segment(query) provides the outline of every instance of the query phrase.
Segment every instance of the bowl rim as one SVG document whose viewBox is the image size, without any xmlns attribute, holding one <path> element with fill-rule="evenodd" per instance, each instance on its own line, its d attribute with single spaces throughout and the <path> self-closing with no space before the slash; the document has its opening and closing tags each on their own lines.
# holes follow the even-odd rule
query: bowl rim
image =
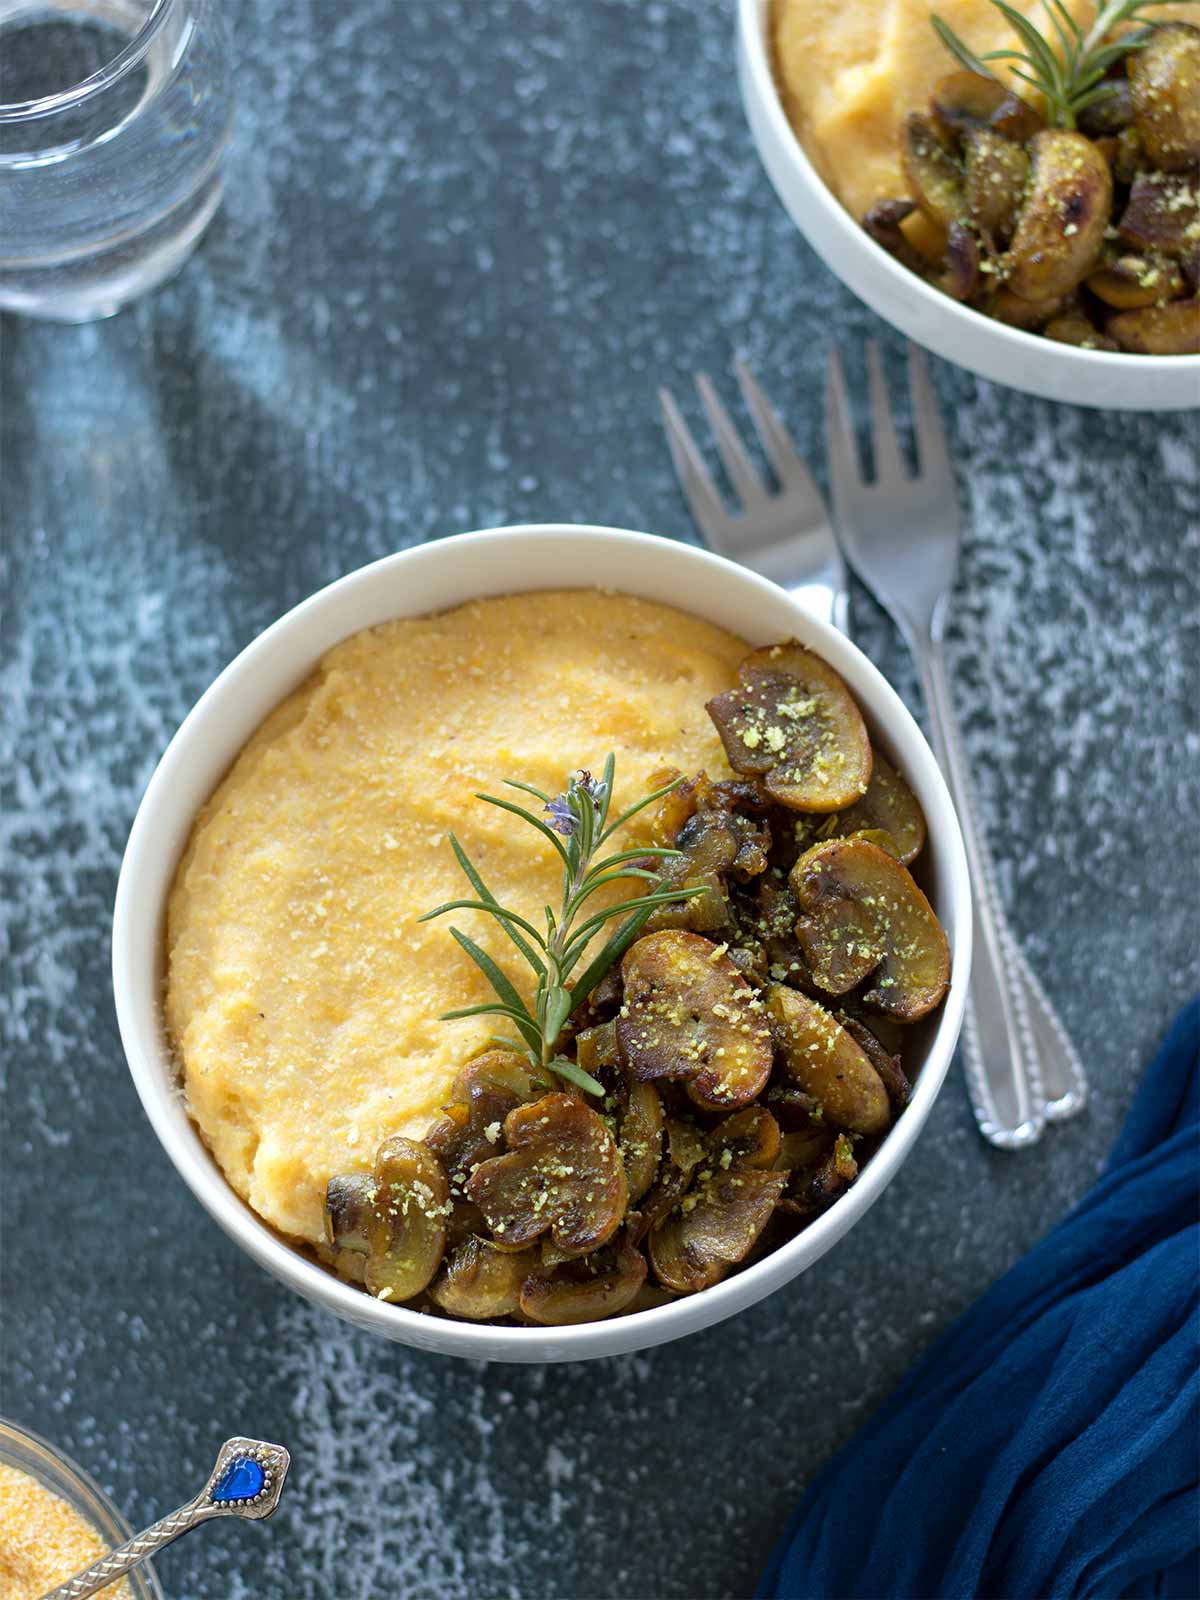
<svg viewBox="0 0 1200 1600">
<path fill-rule="evenodd" d="M 835 232 L 845 247 L 873 261 L 891 280 L 897 293 L 925 312 L 1008 349 L 1016 357 L 1050 359 L 1064 371 L 1072 371 L 1083 388 L 1089 377 L 1173 373 L 1200 379 L 1200 355 L 1162 356 L 1085 349 L 1052 341 L 985 316 L 973 308 L 959 304 L 905 268 L 861 228 L 823 179 L 787 116 L 772 68 L 766 25 L 772 0 L 737 0 L 737 27 L 743 76 L 780 152 L 787 158 L 826 227 Z M 812 245 L 826 265 L 841 279 L 843 273 L 829 262 L 824 250 Z M 960 364 L 978 370 L 964 357 L 952 356 Z M 866 298 L 858 284 L 847 284 L 861 298 Z M 889 322 L 892 316 L 867 302 Z M 1200 405 L 1199 387 L 1193 405 Z M 1178 409 L 1189 409 L 1181 400 Z"/>
<path fill-rule="evenodd" d="M 211 1216 L 258 1264 L 309 1300 L 388 1338 L 468 1358 L 519 1361 L 574 1360 L 652 1346 L 717 1322 L 763 1297 L 822 1256 L 874 1203 L 914 1144 L 948 1071 L 962 1021 L 971 944 L 971 891 L 964 846 L 948 791 L 925 737 L 896 692 L 864 653 L 831 625 L 811 617 L 779 586 L 707 550 L 658 536 L 585 524 L 523 524 L 459 534 L 406 549 L 353 570 L 286 611 L 234 657 L 197 701 L 167 745 L 140 802 L 120 869 L 113 916 L 112 965 L 117 1018 L 129 1068 L 147 1116 L 175 1169 Z M 939 870 L 947 882 L 949 903 L 942 908 L 952 936 L 952 987 L 937 1017 L 910 1105 L 847 1194 L 800 1233 L 755 1263 L 695 1296 L 605 1321 L 542 1330 L 444 1319 L 380 1302 L 304 1255 L 255 1214 L 223 1175 L 183 1108 L 163 1033 L 159 977 L 140 969 L 135 952 L 154 867 L 148 864 L 193 746 L 273 654 L 295 653 L 301 662 L 293 681 L 300 682 L 333 644 L 294 648 L 321 614 L 344 617 L 359 591 L 399 571 L 440 566 L 469 574 L 474 553 L 497 550 L 503 539 L 518 562 L 507 585 L 476 588 L 474 576 L 458 579 L 458 598 L 428 609 L 394 610 L 389 615 L 424 615 L 490 595 L 571 586 L 520 579 L 524 573 L 542 573 L 538 557 L 561 551 L 564 539 L 594 548 L 608 560 L 618 546 L 691 566 L 697 582 L 736 583 L 778 607 L 781 597 L 793 613 L 797 631 L 848 677 L 869 716 L 897 748 L 938 840 Z M 247 719 L 244 711 L 224 737 L 228 767 L 266 712 Z M 181 851 L 177 851 L 154 910 L 154 944 L 160 959 L 165 902 Z M 375 624 L 359 621 L 338 633 L 340 639 Z M 633 595 L 641 593 L 637 576 L 630 585 L 607 585 Z M 185 838 L 198 808 L 189 806 Z M 606 588 L 590 579 L 574 587 Z M 158 998 L 143 1003 L 139 989 Z"/>
<path fill-rule="evenodd" d="M 90 1474 L 63 1450 L 35 1431 L 4 1416 L 0 1416 L 0 1463 L 22 1472 L 68 1504 L 113 1548 L 134 1538 L 134 1528 Z M 163 1600 L 163 1593 L 157 1574 L 150 1561 L 145 1560 L 124 1577 L 135 1592 L 135 1600 Z"/>
</svg>

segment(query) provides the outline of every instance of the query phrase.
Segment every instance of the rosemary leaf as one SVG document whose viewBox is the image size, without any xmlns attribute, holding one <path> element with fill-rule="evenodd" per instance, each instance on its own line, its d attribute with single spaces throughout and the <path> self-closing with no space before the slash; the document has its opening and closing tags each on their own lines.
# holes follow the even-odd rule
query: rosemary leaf
<svg viewBox="0 0 1200 1600">
<path fill-rule="evenodd" d="M 653 871 L 627 866 L 596 878 L 589 877 L 572 899 L 571 904 L 572 914 L 576 913 L 582 906 L 598 889 L 607 884 L 636 878 L 658 884 L 661 880 L 661 875 Z"/>
<path fill-rule="evenodd" d="M 684 781 L 681 776 L 649 794 L 622 813 L 601 835 L 599 843 L 603 844 L 610 836 L 648 806 L 675 790 Z"/>
<path fill-rule="evenodd" d="M 540 819 L 527 810 L 511 802 L 495 796 L 479 793 L 475 797 L 521 818 L 533 826 L 547 838 L 566 864 L 567 860 L 567 853 L 558 837 L 551 828 Z"/>
<path fill-rule="evenodd" d="M 546 1064 L 550 1070 L 588 1093 L 599 1096 L 604 1094 L 603 1085 L 574 1062 L 562 1056 L 555 1056 Z"/>
<path fill-rule="evenodd" d="M 1060 24 L 1066 29 L 1071 41 L 1070 48 L 1077 49 L 1084 44 L 1085 38 L 1084 32 L 1065 5 L 1062 0 L 1043 0 L 1053 19 L 1057 17 L 1055 25 L 1058 29 Z M 1060 29 L 1060 37 L 1064 36 Z"/>
<path fill-rule="evenodd" d="M 545 805 L 550 804 L 550 796 L 534 786 L 518 780 L 504 779 L 505 786 L 524 792 L 539 800 Z"/>
<path fill-rule="evenodd" d="M 984 60 L 975 54 L 958 36 L 941 17 L 933 13 L 930 20 L 942 43 L 953 56 L 968 70 L 993 78 L 997 77 L 985 64 Z"/>
<path fill-rule="evenodd" d="M 599 831 L 602 836 L 606 828 L 612 798 L 615 775 L 615 755 L 610 752 L 606 758 L 602 771 L 601 780 L 602 796 L 598 824 Z"/>
<path fill-rule="evenodd" d="M 494 901 L 461 899 L 445 903 L 425 913 L 417 921 L 422 922 L 427 921 L 453 910 L 472 910 L 491 915 L 503 924 L 513 923 L 531 935 L 544 950 L 545 946 L 542 936 L 534 926 L 518 914 L 501 906 Z"/>
<path fill-rule="evenodd" d="M 994 7 L 1001 12 L 1026 45 L 1032 66 L 1043 73 L 1046 82 L 1060 85 L 1062 65 L 1046 40 L 1033 24 L 1007 0 L 991 0 Z"/>
<path fill-rule="evenodd" d="M 1073 60 L 1082 37 L 1069 13 L 1061 6 L 1061 0 L 1042 0 L 1050 21 L 1057 36 L 1061 49 L 1063 62 L 1069 68 Z"/>
<path fill-rule="evenodd" d="M 675 848 L 659 846 L 644 846 L 630 849 L 607 857 L 597 862 L 591 867 L 586 881 L 598 873 L 606 871 L 627 861 L 638 860 L 649 858 L 660 859 L 678 858 L 683 852 Z"/>
<path fill-rule="evenodd" d="M 491 906 L 499 908 L 498 902 L 465 852 L 452 831 L 449 840 L 459 866 L 478 895 Z M 508 936 L 536 972 L 542 970 L 542 963 L 519 933 L 506 924 L 502 924 Z M 545 945 L 541 938 L 535 934 L 536 941 L 544 951 Z"/>
<path fill-rule="evenodd" d="M 574 1005 L 573 998 L 570 990 L 560 985 L 555 985 L 547 989 L 544 1000 L 542 1020 L 543 1036 L 548 1043 L 555 1044 Z"/>
<path fill-rule="evenodd" d="M 483 973 L 496 993 L 506 1005 L 522 1015 L 532 1024 L 533 1020 L 514 985 L 495 961 L 472 940 L 455 927 L 449 929 L 453 938 Z"/>
</svg>

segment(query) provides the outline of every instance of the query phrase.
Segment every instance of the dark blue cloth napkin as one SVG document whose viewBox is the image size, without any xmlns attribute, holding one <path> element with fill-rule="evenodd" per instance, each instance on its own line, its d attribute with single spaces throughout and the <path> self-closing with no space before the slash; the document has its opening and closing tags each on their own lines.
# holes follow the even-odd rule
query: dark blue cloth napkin
<svg viewBox="0 0 1200 1600">
<path fill-rule="evenodd" d="M 759 1590 L 760 1600 L 1072 1600 L 1156 1596 L 1179 1600 L 1200 1598 L 1200 1330 L 1196 1314 L 1200 1271 L 1200 1006 L 1197 999 L 1180 1015 L 1141 1086 L 1105 1172 L 1085 1199 L 939 1339 L 867 1425 L 814 1479 L 774 1553 Z"/>
</svg>

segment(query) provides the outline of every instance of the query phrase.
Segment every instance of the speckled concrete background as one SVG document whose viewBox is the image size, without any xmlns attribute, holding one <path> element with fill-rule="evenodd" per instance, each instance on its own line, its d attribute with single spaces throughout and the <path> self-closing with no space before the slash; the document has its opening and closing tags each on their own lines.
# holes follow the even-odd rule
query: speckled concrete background
<svg viewBox="0 0 1200 1600">
<path fill-rule="evenodd" d="M 809 1275 L 731 1324 L 648 1355 L 572 1369 L 478 1369 L 381 1345 L 307 1308 L 261 1274 L 209 1222 L 166 1164 L 135 1099 L 117 1038 L 108 971 L 109 918 L 120 855 L 138 799 L 168 736 L 220 667 L 274 617 L 319 585 L 391 549 L 473 526 L 540 518 L 599 521 L 692 537 L 657 427 L 653 387 L 745 350 L 817 462 L 822 349 L 831 328 L 848 352 L 880 327 L 821 267 L 789 225 L 756 161 L 737 101 L 728 8 L 682 0 L 230 0 L 240 44 L 240 120 L 226 209 L 178 282 L 108 325 L 74 330 L 0 319 L 5 581 L 3 930 L 6 935 L 3 1410 L 66 1445 L 141 1523 L 193 1492 L 227 1432 L 262 1432 L 292 1446 L 295 1477 L 274 1524 L 209 1528 L 161 1558 L 165 1589 L 188 1600 L 376 1600 L 380 1597 L 744 1596 L 807 1475 L 853 1431 L 931 1337 L 1057 1218 L 1096 1174 L 1146 1056 L 1197 983 L 1197 462 L 1196 416 L 1148 418 L 1057 409 L 937 368 L 973 517 L 953 642 L 958 689 L 1011 914 L 1088 1062 L 1097 1093 L 1090 1114 L 1019 1157 L 993 1154 L 977 1138 L 956 1076 L 886 1200 Z M 860 593 L 857 636 L 907 693 L 912 680 L 889 626 Z"/>
</svg>

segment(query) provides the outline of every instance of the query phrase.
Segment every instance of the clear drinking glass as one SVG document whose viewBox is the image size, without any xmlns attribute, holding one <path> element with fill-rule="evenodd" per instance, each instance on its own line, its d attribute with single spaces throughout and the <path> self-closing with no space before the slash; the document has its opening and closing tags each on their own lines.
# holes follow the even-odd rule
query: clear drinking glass
<svg viewBox="0 0 1200 1600">
<path fill-rule="evenodd" d="M 231 124 L 229 47 L 219 0 L 0 0 L 0 307 L 64 321 L 83 321 L 108 316 L 179 268 L 219 206 L 222 187 L 221 163 Z"/>
</svg>

